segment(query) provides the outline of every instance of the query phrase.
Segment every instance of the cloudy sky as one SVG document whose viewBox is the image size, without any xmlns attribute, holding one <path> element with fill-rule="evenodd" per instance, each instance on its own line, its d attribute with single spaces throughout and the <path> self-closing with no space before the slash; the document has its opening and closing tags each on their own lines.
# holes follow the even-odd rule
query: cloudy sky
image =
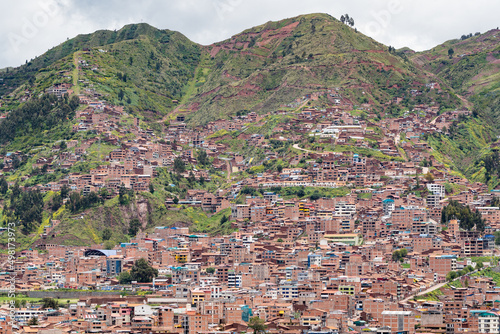
<svg viewBox="0 0 500 334">
<path fill-rule="evenodd" d="M 346 12 L 355 19 L 355 26 L 362 32 L 385 44 L 400 47 L 407 46 L 417 51 L 429 49 L 442 42 L 469 33 L 484 32 L 500 25 L 500 0 L 422 0 L 418 1 L 402 0 L 246 0 L 62 0 L 34 0 L 8 1 L 4 0 L 0 5 L 0 68 L 19 65 L 76 35 L 102 29 L 118 29 L 129 23 L 145 22 L 159 28 L 179 31 L 195 42 L 208 44 L 225 39 L 246 29 L 266 22 L 308 13 L 323 12 L 338 18 Z"/>
</svg>

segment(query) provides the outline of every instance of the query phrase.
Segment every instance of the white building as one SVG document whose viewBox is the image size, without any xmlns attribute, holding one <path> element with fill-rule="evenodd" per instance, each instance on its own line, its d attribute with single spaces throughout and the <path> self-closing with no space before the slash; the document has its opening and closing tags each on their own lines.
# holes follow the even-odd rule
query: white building
<svg viewBox="0 0 500 334">
<path fill-rule="evenodd" d="M 44 314 L 48 312 L 47 310 L 32 309 L 28 309 L 22 308 L 21 309 L 17 309 L 14 313 L 14 320 L 17 322 L 22 323 L 26 323 L 32 318 L 40 319 L 42 318 Z"/>
<path fill-rule="evenodd" d="M 337 202 L 335 205 L 335 213 L 334 215 L 338 217 L 351 217 L 355 215 L 356 213 L 356 208 L 355 204 L 349 204 L 345 202 Z"/>
<path fill-rule="evenodd" d="M 153 311 L 150 305 L 144 304 L 143 305 L 139 305 L 134 307 L 134 315 L 139 316 L 151 316 L 153 315 Z"/>
<path fill-rule="evenodd" d="M 435 195 L 441 196 L 443 199 L 445 196 L 445 189 L 444 185 L 438 184 L 427 184 L 427 188 L 429 191 L 431 193 Z"/>
<path fill-rule="evenodd" d="M 499 315 L 495 312 L 489 312 L 485 311 L 478 314 L 478 323 L 479 333 L 499 333 Z"/>
<path fill-rule="evenodd" d="M 228 287 L 241 287 L 242 285 L 242 276 L 241 274 L 237 274 L 233 272 L 228 272 L 228 282 L 227 280 Z"/>
</svg>

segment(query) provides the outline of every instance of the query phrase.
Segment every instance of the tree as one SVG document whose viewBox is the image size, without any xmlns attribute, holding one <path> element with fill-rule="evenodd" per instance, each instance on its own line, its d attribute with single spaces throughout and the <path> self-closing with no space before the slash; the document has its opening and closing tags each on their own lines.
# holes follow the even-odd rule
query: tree
<svg viewBox="0 0 500 334">
<path fill-rule="evenodd" d="M 104 249 L 108 250 L 112 250 L 114 248 L 115 244 L 114 242 L 110 240 L 107 240 L 103 243 Z"/>
<path fill-rule="evenodd" d="M 300 198 L 305 196 L 305 193 L 303 189 L 301 187 L 297 192 L 297 196 Z"/>
<path fill-rule="evenodd" d="M 52 203 L 51 208 L 53 211 L 57 211 L 63 204 L 63 199 L 61 195 L 56 193 L 52 199 Z"/>
<path fill-rule="evenodd" d="M 120 89 L 119 94 L 118 92 L 118 96 L 119 100 L 122 100 L 124 96 L 124 94 L 123 90 Z"/>
<path fill-rule="evenodd" d="M 401 261 L 401 263 L 406 256 L 407 254 L 407 249 L 403 248 L 402 249 L 394 251 L 392 255 L 393 262 L 394 261 Z"/>
<path fill-rule="evenodd" d="M 434 177 L 432 173 L 428 172 L 425 176 L 425 178 L 428 182 L 432 182 L 434 181 Z"/>
<path fill-rule="evenodd" d="M 48 164 L 44 164 L 41 169 L 41 173 L 46 174 L 48 170 L 48 166 L 49 168 Z"/>
<path fill-rule="evenodd" d="M 154 186 L 151 182 L 149 185 L 149 190 L 152 195 L 155 191 Z"/>
<path fill-rule="evenodd" d="M 341 16 L 340 20 L 341 22 L 350 26 L 354 26 L 354 19 L 347 14 L 345 14 Z"/>
<path fill-rule="evenodd" d="M 137 233 L 138 232 L 141 225 L 140 221 L 136 218 L 135 218 L 130 221 L 129 226 L 128 234 L 133 237 L 135 237 Z"/>
<path fill-rule="evenodd" d="M 122 271 L 118 276 L 117 278 L 118 278 L 120 284 L 129 284 L 132 280 L 130 272 L 126 271 Z"/>
<path fill-rule="evenodd" d="M 153 278 L 158 276 L 158 270 L 150 266 L 147 261 L 143 258 L 136 260 L 130 272 L 130 274 L 132 281 L 136 281 L 140 283 L 147 283 L 151 282 Z"/>
<path fill-rule="evenodd" d="M 399 261 L 401 257 L 399 251 L 400 250 L 397 250 L 393 252 L 392 257 L 393 261 Z"/>
<path fill-rule="evenodd" d="M 200 150 L 202 151 L 199 151 L 197 158 L 199 164 L 203 166 L 208 165 L 210 161 L 209 160 L 208 156 L 205 150 Z"/>
<path fill-rule="evenodd" d="M 109 240 L 110 239 L 112 235 L 112 231 L 108 228 L 105 228 L 102 233 L 102 240 L 105 241 Z"/>
<path fill-rule="evenodd" d="M 65 150 L 67 147 L 67 145 L 65 141 L 64 140 L 60 142 L 59 146 L 61 150 Z"/>
<path fill-rule="evenodd" d="M 35 326 L 39 324 L 38 321 L 39 320 L 35 317 L 32 317 L 28 322 L 28 326 Z"/>
<path fill-rule="evenodd" d="M 106 187 L 102 187 L 99 192 L 99 196 L 101 197 L 102 202 L 104 202 L 107 198 L 109 195 L 108 191 Z"/>
<path fill-rule="evenodd" d="M 58 301 L 55 299 L 46 297 L 42 299 L 42 308 L 45 309 L 53 309 L 57 310 L 58 308 Z"/>
<path fill-rule="evenodd" d="M 225 215 L 223 215 L 220 221 L 220 225 L 222 225 L 228 221 L 228 217 Z"/>
<path fill-rule="evenodd" d="M 4 176 L 3 175 L 0 179 L 0 193 L 4 195 L 7 193 L 8 189 L 8 184 Z"/>
<path fill-rule="evenodd" d="M 129 203 L 128 202 L 127 190 L 124 185 L 123 183 L 122 183 L 119 189 L 119 201 L 120 205 L 124 205 Z"/>
<path fill-rule="evenodd" d="M 17 169 L 20 166 L 21 162 L 17 155 L 14 155 L 13 159 L 12 157 L 12 165 L 13 169 Z"/>
<path fill-rule="evenodd" d="M 457 272 L 453 271 L 451 271 L 446 275 L 446 279 L 449 281 L 452 281 L 458 277 L 458 276 Z"/>
<path fill-rule="evenodd" d="M 12 189 L 9 208 L 8 209 L 12 210 L 14 218 L 19 221 L 25 234 L 29 233 L 42 222 L 42 215 L 44 204 L 42 195 L 39 190 L 33 191 L 27 191 L 21 192 L 17 183 Z"/>
<path fill-rule="evenodd" d="M 277 168 L 277 170 L 280 174 L 282 172 L 283 168 L 283 166 L 282 165 L 278 165 Z"/>
<path fill-rule="evenodd" d="M 255 334 L 264 333 L 267 327 L 265 324 L 265 321 L 257 316 L 250 318 L 248 322 L 248 327 L 253 329 L 253 330 Z"/>
<path fill-rule="evenodd" d="M 67 186 L 66 184 L 62 186 L 60 192 L 61 196 L 63 199 L 67 197 L 69 193 L 70 189 L 68 185 Z"/>
<path fill-rule="evenodd" d="M 442 209 L 442 213 L 441 222 L 446 223 L 452 219 L 456 219 L 460 221 L 460 228 L 468 230 L 472 230 L 474 228 L 478 231 L 484 231 L 486 223 L 485 219 L 483 219 L 481 213 L 478 211 L 472 212 L 469 206 L 465 206 L 457 201 L 451 200 L 447 206 Z"/>
<path fill-rule="evenodd" d="M 215 268 L 211 267 L 210 267 L 206 269 L 206 272 L 209 274 L 214 274 L 215 272 Z"/>
<path fill-rule="evenodd" d="M 179 174 L 184 172 L 185 170 L 185 166 L 184 162 L 180 157 L 176 157 L 174 161 L 174 171 Z"/>
<path fill-rule="evenodd" d="M 319 193 L 315 192 L 310 196 L 310 200 L 313 201 L 315 201 L 319 199 L 321 197 Z"/>
<path fill-rule="evenodd" d="M 192 170 L 191 172 L 190 170 L 189 175 L 187 179 L 189 184 L 191 185 L 195 183 L 196 182 L 196 178 Z"/>
<path fill-rule="evenodd" d="M 448 55 L 450 59 L 453 57 L 454 52 L 453 48 L 449 48 L 448 51 Z"/>
<path fill-rule="evenodd" d="M 500 245 L 500 236 L 496 236 L 495 239 L 495 245 L 498 245 L 496 246 Z"/>
<path fill-rule="evenodd" d="M 178 204 L 179 200 L 178 197 L 174 197 L 173 200 L 174 204 Z"/>
</svg>

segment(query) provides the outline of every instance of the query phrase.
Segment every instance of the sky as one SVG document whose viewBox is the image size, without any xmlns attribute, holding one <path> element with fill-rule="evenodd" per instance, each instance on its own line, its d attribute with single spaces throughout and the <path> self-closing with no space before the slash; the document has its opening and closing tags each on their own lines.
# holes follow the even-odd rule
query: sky
<svg viewBox="0 0 500 334">
<path fill-rule="evenodd" d="M 7 1 L 3 0 L 0 5 L 0 68 L 20 65 L 70 38 L 102 29 L 119 29 L 127 24 L 145 22 L 158 28 L 179 31 L 195 42 L 205 45 L 223 40 L 248 28 L 268 22 L 310 13 L 323 12 L 337 18 L 346 13 L 355 19 L 355 27 L 361 32 L 385 44 L 398 48 L 407 46 L 417 51 L 427 50 L 447 40 L 457 38 L 464 34 L 483 32 L 500 26 L 500 0 L 422 0 L 416 1 L 404 0 L 219 0 L 37 0 Z"/>
</svg>

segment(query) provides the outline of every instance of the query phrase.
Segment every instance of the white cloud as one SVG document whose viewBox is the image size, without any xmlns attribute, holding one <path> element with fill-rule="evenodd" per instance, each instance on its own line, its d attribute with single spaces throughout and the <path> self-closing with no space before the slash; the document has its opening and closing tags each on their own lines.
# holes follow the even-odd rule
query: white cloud
<svg viewBox="0 0 500 334">
<path fill-rule="evenodd" d="M 500 12 L 500 3 L 487 0 L 477 0 L 473 2 L 462 0 L 452 1 L 364 0 L 351 1 L 331 0 L 313 0 L 309 1 L 297 0 L 171 0 L 167 1 L 153 0 L 140 1 L 120 0 L 91 0 L 87 1 L 67 0 L 25 0 L 16 2 L 3 2 L 0 8 L 0 67 L 21 65 L 25 61 L 43 53 L 67 39 L 82 33 L 90 33 L 99 29 L 118 29 L 129 23 L 146 22 L 158 28 L 179 31 L 194 41 L 206 45 L 229 37 L 253 26 L 273 20 L 314 12 L 325 12 L 337 18 L 347 12 L 355 19 L 358 29 L 384 44 L 399 47 L 408 46 L 416 50 L 428 49 L 445 41 L 468 33 L 483 32 L 498 26 L 498 12 Z"/>
</svg>

